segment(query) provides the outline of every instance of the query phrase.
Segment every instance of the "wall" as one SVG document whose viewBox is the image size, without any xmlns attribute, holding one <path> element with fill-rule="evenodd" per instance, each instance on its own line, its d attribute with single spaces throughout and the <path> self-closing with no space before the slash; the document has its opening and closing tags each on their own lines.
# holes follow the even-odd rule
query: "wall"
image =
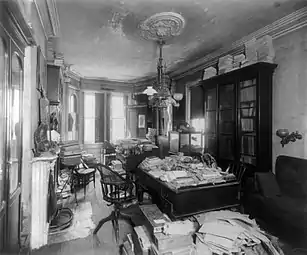
<svg viewBox="0 0 307 255">
<path fill-rule="evenodd" d="M 193 74 L 186 76 L 178 80 L 176 80 L 176 93 L 180 93 L 184 94 L 184 95 L 183 99 L 179 102 L 180 104 L 181 105 L 177 108 L 173 108 L 173 120 L 174 124 L 181 121 L 185 121 L 185 113 L 186 103 L 185 86 L 190 83 L 192 83 L 196 81 L 201 78 L 202 75 L 202 71 L 198 71 Z"/>
<path fill-rule="evenodd" d="M 297 31 L 296 31 L 274 40 L 274 46 L 276 53 L 275 61 L 278 65 L 273 78 L 273 127 L 272 134 L 273 150 L 272 154 L 273 166 L 275 165 L 276 157 L 282 154 L 297 157 L 307 157 L 307 27 L 304 27 Z M 288 143 L 283 149 L 280 143 L 280 139 L 276 135 L 276 130 L 282 128 L 288 128 L 290 132 L 294 131 L 298 131 L 303 134 L 303 139 L 299 140 L 294 143 Z"/>
</svg>

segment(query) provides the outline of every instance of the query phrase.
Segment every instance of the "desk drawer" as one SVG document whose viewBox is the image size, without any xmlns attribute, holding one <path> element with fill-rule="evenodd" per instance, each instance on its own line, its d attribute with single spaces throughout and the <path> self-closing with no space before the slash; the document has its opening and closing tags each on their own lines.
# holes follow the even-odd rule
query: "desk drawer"
<svg viewBox="0 0 307 255">
<path fill-rule="evenodd" d="M 201 189 L 195 190 L 191 189 L 188 191 L 177 194 L 173 192 L 169 192 L 165 189 L 161 191 L 161 210 L 168 214 L 172 218 L 177 218 L 202 212 L 214 210 L 219 209 L 227 208 L 239 205 L 238 198 L 238 185 L 233 185 L 217 186 L 219 185 L 208 188 Z"/>
</svg>

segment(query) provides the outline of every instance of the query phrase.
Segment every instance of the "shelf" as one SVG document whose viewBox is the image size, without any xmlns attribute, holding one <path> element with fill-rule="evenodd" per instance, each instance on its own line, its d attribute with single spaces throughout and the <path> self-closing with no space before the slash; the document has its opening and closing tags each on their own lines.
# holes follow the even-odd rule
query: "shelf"
<svg viewBox="0 0 307 255">
<path fill-rule="evenodd" d="M 232 133 L 219 133 L 220 135 L 227 136 L 234 136 L 234 134 Z"/>
<path fill-rule="evenodd" d="M 251 84 L 253 85 L 243 86 L 245 87 L 240 87 L 240 90 L 244 90 L 244 89 L 257 86 L 257 84 Z"/>
<path fill-rule="evenodd" d="M 256 157 L 256 154 L 253 154 L 243 153 L 241 151 L 240 155 L 254 157 Z"/>
<path fill-rule="evenodd" d="M 231 111 L 235 109 L 232 108 L 222 108 L 224 109 L 219 109 L 219 111 Z"/>
<path fill-rule="evenodd" d="M 256 136 L 256 132 L 254 131 L 241 131 L 240 134 L 240 136 Z"/>
<path fill-rule="evenodd" d="M 240 117 L 241 121 L 243 119 L 254 119 L 257 117 L 255 116 L 243 116 L 245 117 Z"/>
</svg>

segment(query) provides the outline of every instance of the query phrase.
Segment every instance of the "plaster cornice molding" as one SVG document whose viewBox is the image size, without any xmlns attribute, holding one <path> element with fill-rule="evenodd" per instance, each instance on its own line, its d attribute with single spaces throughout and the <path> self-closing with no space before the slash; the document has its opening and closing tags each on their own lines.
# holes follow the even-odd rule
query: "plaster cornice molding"
<svg viewBox="0 0 307 255">
<path fill-rule="evenodd" d="M 51 36 L 56 37 L 60 35 L 60 26 L 58 10 L 57 9 L 55 0 L 46 0 L 47 7 L 49 15 L 50 20 L 51 28 L 52 33 L 47 36 L 49 37 Z"/>
<path fill-rule="evenodd" d="M 41 26 L 46 40 L 48 40 L 47 30 L 44 23 L 41 13 L 40 6 L 39 8 L 39 3 L 37 3 L 37 0 L 34 0 L 35 8 L 36 11 L 39 18 L 40 24 Z"/>
<path fill-rule="evenodd" d="M 129 85 L 134 84 L 132 83 L 121 81 L 115 81 L 103 79 L 97 78 L 82 77 L 81 79 L 83 83 L 92 84 L 102 85 L 109 86 L 120 86 L 125 87 Z"/>
<path fill-rule="evenodd" d="M 75 72 L 71 70 L 66 70 L 65 72 L 66 76 L 70 78 L 80 82 L 82 77 L 82 76 Z"/>
<path fill-rule="evenodd" d="M 218 59 L 223 56 L 227 54 L 239 54 L 244 52 L 244 44 L 248 41 L 253 38 L 259 38 L 266 35 L 270 35 L 274 39 L 278 38 L 287 34 L 295 31 L 306 26 L 307 24 L 307 7 L 304 7 L 264 27 L 248 35 L 233 43 L 228 47 L 220 49 L 184 67 L 171 72 L 170 71 L 170 75 L 173 79 L 177 80 L 186 76 L 202 70 L 213 65 L 217 64 Z"/>
<path fill-rule="evenodd" d="M 87 90 L 100 91 L 119 92 L 124 92 L 122 91 L 128 92 L 132 92 L 133 88 L 134 87 L 130 85 L 132 84 L 126 84 L 128 83 L 110 81 L 99 79 L 93 79 L 81 78 L 81 90 Z"/>
<path fill-rule="evenodd" d="M 197 86 L 202 80 L 203 79 L 199 78 L 197 79 L 196 79 L 192 81 L 186 83 L 186 87 L 191 88 Z"/>
<path fill-rule="evenodd" d="M 35 46 L 36 44 L 34 37 L 34 34 L 31 28 L 23 15 L 21 11 L 18 2 L 15 0 L 11 0 L 13 1 L 0 1 L 0 7 L 1 11 L 7 11 L 8 17 L 15 25 L 15 27 L 13 27 L 14 32 L 24 44 L 25 45 Z M 9 36 L 10 32 L 6 30 L 6 28 L 0 22 L 0 27 L 1 27 L 6 31 Z"/>
</svg>

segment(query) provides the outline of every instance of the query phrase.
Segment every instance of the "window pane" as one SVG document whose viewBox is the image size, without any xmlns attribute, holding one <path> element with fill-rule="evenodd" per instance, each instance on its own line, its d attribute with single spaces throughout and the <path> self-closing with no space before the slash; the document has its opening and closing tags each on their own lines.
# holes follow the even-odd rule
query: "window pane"
<svg viewBox="0 0 307 255">
<path fill-rule="evenodd" d="M 84 142 L 87 143 L 95 143 L 95 120 L 93 117 L 92 119 L 86 118 L 88 119 L 84 119 Z"/>
<path fill-rule="evenodd" d="M 125 138 L 125 119 L 121 118 L 122 119 L 112 119 L 112 141 L 115 142 L 116 140 Z"/>
<path fill-rule="evenodd" d="M 0 38 L 0 206 L 2 205 L 1 204 L 4 199 L 4 174 L 5 166 L 4 162 L 5 162 L 4 158 L 5 148 L 5 132 L 4 134 L 6 122 L 4 119 L 5 117 L 4 113 L 5 115 L 4 109 L 5 109 L 4 105 L 5 99 L 4 101 L 5 91 L 5 84 L 7 76 L 7 62 L 6 49 L 4 44 L 2 38 Z"/>
<path fill-rule="evenodd" d="M 199 118 L 195 119 L 192 119 L 191 122 L 191 126 L 195 128 L 195 131 L 204 131 L 205 125 L 205 119 L 203 118 Z"/>
<path fill-rule="evenodd" d="M 112 118 L 123 118 L 125 117 L 124 104 L 124 97 L 122 96 L 112 96 L 111 99 L 111 110 L 112 108 L 111 114 Z"/>
<path fill-rule="evenodd" d="M 84 96 L 84 117 L 87 118 L 94 118 L 95 116 L 95 94 L 93 93 L 85 93 Z"/>
<path fill-rule="evenodd" d="M 18 185 L 19 181 L 20 158 L 21 146 L 22 142 L 21 139 L 21 129 L 20 114 L 22 102 L 21 94 L 22 84 L 22 69 L 21 62 L 18 55 L 14 54 L 12 58 L 12 88 L 11 123 L 10 158 L 11 163 L 12 162 L 10 170 L 10 194 L 12 194 L 16 189 Z"/>
</svg>

